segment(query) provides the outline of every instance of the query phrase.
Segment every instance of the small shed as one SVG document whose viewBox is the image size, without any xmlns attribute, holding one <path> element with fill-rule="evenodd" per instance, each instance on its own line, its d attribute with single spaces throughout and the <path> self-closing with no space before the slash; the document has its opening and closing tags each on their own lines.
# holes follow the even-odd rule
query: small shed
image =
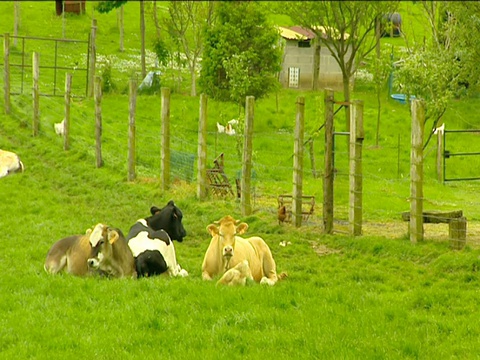
<svg viewBox="0 0 480 360">
<path fill-rule="evenodd" d="M 62 15 L 63 11 L 66 13 L 84 14 L 86 9 L 86 0 L 57 0 L 55 1 L 56 5 L 56 12 L 57 16 L 58 16 Z"/>
<path fill-rule="evenodd" d="M 311 31 L 298 26 L 290 27 L 279 27 L 280 34 L 284 42 L 284 51 L 282 67 L 280 75 L 280 81 L 283 87 L 302 89 L 313 89 L 314 73 L 314 56 L 315 48 L 313 45 L 313 41 L 316 35 Z M 319 88 L 331 88 L 338 91 L 343 91 L 343 81 L 341 69 L 330 51 L 326 46 L 321 46 L 320 52 L 319 77 Z"/>
</svg>

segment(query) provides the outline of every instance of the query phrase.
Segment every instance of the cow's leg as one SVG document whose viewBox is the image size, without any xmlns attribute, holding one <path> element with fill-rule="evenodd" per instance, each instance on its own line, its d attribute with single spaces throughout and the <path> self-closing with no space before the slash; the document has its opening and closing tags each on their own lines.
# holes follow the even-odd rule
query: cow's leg
<svg viewBox="0 0 480 360">
<path fill-rule="evenodd" d="M 263 276 L 260 282 L 262 284 L 266 284 L 271 286 L 275 284 L 278 280 L 276 269 L 276 264 L 274 260 L 271 252 L 268 246 L 265 243 L 263 250 L 263 254 L 262 265 L 264 273 L 264 278 Z"/>
<path fill-rule="evenodd" d="M 67 261 L 67 257 L 68 256 L 64 255 L 62 257 L 53 259 L 54 258 L 49 258 L 45 261 L 44 268 L 46 272 L 52 274 L 56 274 L 61 271 L 65 266 Z"/>
</svg>

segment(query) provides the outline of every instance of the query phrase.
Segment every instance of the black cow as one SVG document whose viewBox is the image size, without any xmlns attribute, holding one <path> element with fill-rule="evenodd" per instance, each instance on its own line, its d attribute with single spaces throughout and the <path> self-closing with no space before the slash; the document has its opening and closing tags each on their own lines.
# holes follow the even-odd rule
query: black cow
<svg viewBox="0 0 480 360">
<path fill-rule="evenodd" d="M 176 206 L 172 200 L 164 208 L 160 209 L 154 205 L 150 210 L 152 216 L 138 220 L 131 228 L 127 236 L 128 244 L 135 258 L 135 265 L 138 277 L 157 275 L 167 272 L 170 276 L 188 276 L 188 272 L 180 267 L 176 260 L 174 245 L 172 239 L 181 242 L 186 235 L 182 222 L 183 215 L 180 209 Z"/>
</svg>

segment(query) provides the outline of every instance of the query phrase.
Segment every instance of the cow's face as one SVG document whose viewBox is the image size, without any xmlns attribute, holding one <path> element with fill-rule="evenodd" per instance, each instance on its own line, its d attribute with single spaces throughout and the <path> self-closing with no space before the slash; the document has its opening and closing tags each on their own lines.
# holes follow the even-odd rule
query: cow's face
<svg viewBox="0 0 480 360">
<path fill-rule="evenodd" d="M 172 240 L 176 240 L 182 242 L 184 238 L 187 234 L 182 222 L 183 215 L 180 209 L 175 205 L 173 201 L 169 201 L 169 203 L 164 208 L 160 209 L 154 206 L 150 210 L 153 215 L 147 218 L 146 219 L 148 226 L 155 230 L 160 230 L 162 229 L 166 231 Z"/>
<path fill-rule="evenodd" d="M 230 216 L 226 216 L 219 221 L 214 223 L 207 226 L 207 230 L 213 237 L 217 237 L 219 246 L 222 256 L 228 260 L 234 255 L 235 247 L 235 236 L 245 233 L 248 228 L 248 224 L 242 223 Z"/>
<path fill-rule="evenodd" d="M 109 269 L 107 268 L 102 268 L 105 259 L 111 259 L 113 256 L 113 250 L 112 245 L 118 240 L 120 236 L 117 230 L 109 228 L 109 227 L 103 224 L 97 224 L 93 230 L 90 235 L 90 244 L 92 247 L 92 251 L 91 256 L 88 260 L 89 267 L 98 270 L 104 271 L 108 273 Z"/>
</svg>

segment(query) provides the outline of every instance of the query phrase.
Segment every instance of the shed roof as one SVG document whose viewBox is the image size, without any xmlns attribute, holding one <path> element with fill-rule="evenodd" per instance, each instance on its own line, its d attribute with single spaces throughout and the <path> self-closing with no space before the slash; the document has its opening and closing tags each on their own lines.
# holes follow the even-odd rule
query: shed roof
<svg viewBox="0 0 480 360">
<path fill-rule="evenodd" d="M 279 26 L 281 36 L 287 39 L 292 40 L 310 40 L 315 38 L 316 34 L 312 31 L 304 28 L 300 26 L 293 26 L 288 28 Z M 325 27 L 321 26 L 317 26 L 316 28 L 322 31 L 322 37 L 327 39 L 327 33 L 326 35 Z M 345 38 L 349 38 L 349 34 L 345 34 Z M 339 31 L 335 31 L 336 33 Z"/>
</svg>

